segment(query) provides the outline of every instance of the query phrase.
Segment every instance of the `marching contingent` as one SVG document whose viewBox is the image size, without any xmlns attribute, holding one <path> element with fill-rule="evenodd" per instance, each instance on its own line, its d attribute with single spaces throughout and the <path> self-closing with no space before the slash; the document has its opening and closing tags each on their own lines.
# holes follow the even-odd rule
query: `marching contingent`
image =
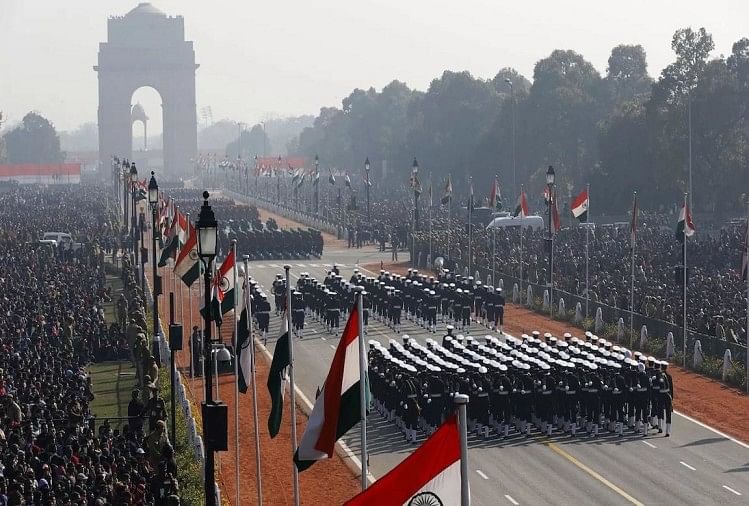
<svg viewBox="0 0 749 506">
<path fill-rule="evenodd" d="M 355 302 L 355 286 L 363 287 L 363 322 L 365 335 L 371 317 L 384 324 L 396 333 L 400 332 L 401 317 L 434 334 L 438 315 L 447 330 L 440 343 L 428 337 L 423 345 L 404 333 L 402 344 L 391 338 L 386 348 L 377 340 L 370 340 L 368 353 L 371 387 L 377 411 L 404 433 L 406 440 L 415 443 L 418 429 L 431 435 L 453 409 L 453 397 L 458 393 L 469 395 L 469 424 L 478 436 L 488 438 L 491 432 L 500 437 L 509 437 L 511 428 L 518 434 L 529 436 L 534 425 L 542 434 L 552 435 L 554 429 L 575 436 L 579 433 L 595 437 L 603 431 L 622 436 L 626 429 L 645 437 L 651 429 L 670 437 L 674 390 L 667 363 L 620 346 L 587 332 L 582 339 L 567 333 L 561 338 L 535 331 L 518 339 L 502 332 L 504 301 L 499 288 L 495 292 L 470 278 L 466 279 L 444 272 L 435 279 L 410 268 L 407 276 L 393 275 L 383 270 L 378 277 L 365 277 L 355 268 L 349 281 L 343 280 L 335 264 L 321 283 L 303 271 L 291 293 L 292 326 L 295 337 L 303 338 L 305 316 L 309 316 L 337 337 L 341 318 L 348 315 Z M 257 323 L 261 330 L 263 342 L 267 344 L 267 295 L 250 279 L 251 297 L 258 300 Z M 287 286 L 282 274 L 277 274 L 272 286 L 277 317 L 283 313 Z M 471 323 L 476 331 L 497 330 L 500 335 L 470 336 Z"/>
</svg>

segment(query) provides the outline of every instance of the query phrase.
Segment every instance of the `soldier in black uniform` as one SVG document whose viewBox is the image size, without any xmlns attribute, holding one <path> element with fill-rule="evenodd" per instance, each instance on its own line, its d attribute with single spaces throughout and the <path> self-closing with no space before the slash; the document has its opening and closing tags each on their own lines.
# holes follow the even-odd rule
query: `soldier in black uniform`
<svg viewBox="0 0 749 506">
<path fill-rule="evenodd" d="M 324 304 L 326 312 L 326 319 L 329 333 L 338 337 L 339 333 L 340 319 L 340 303 L 338 295 L 335 291 L 328 290 L 325 294 Z"/>
<path fill-rule="evenodd" d="M 283 300 L 286 290 L 285 285 L 285 281 L 282 277 L 282 274 L 276 274 L 276 278 L 272 284 L 272 292 L 274 297 L 275 311 L 277 317 L 283 308 L 282 307 Z"/>
<path fill-rule="evenodd" d="M 401 313 L 403 309 L 403 301 L 402 294 L 401 290 L 394 290 L 393 293 L 389 299 L 389 308 L 390 318 L 392 323 L 392 327 L 395 332 L 399 332 L 401 323 Z"/>
<path fill-rule="evenodd" d="M 256 316 L 258 328 L 261 333 L 264 344 L 267 344 L 267 337 L 269 329 L 271 308 L 266 295 L 261 292 L 257 300 L 256 311 Z"/>
<path fill-rule="evenodd" d="M 503 334 L 503 324 L 504 318 L 505 300 L 502 288 L 498 288 L 495 290 L 494 305 L 494 312 L 495 318 L 493 322 L 493 330 L 498 330 L 500 334 Z"/>
<path fill-rule="evenodd" d="M 304 298 L 301 292 L 294 290 L 291 297 L 292 301 L 291 307 L 292 313 L 292 318 L 293 330 L 297 337 L 302 338 L 303 334 L 305 315 L 305 305 Z"/>
<path fill-rule="evenodd" d="M 659 426 L 662 426 L 663 419 L 663 415 L 665 412 L 665 437 L 670 437 L 671 431 L 671 423 L 673 408 L 674 391 L 672 377 L 667 371 L 668 363 L 664 361 L 660 362 L 661 372 L 658 383 L 659 388 L 660 404 L 662 411 L 658 413 L 659 422 Z"/>
</svg>

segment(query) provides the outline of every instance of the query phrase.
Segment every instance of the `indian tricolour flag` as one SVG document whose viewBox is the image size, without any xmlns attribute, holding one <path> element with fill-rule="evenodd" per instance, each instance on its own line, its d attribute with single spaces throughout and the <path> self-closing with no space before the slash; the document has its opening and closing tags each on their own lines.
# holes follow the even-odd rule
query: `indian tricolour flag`
<svg viewBox="0 0 749 506">
<path fill-rule="evenodd" d="M 197 233 L 191 232 L 185 246 L 181 249 L 174 269 L 174 273 L 181 278 L 184 283 L 189 287 L 197 280 L 201 273 L 201 263 L 198 256 L 197 243 Z"/>
<path fill-rule="evenodd" d="M 250 334 L 251 306 L 251 297 L 247 286 L 243 284 L 242 297 L 242 304 L 240 308 L 240 318 L 237 325 L 237 340 L 236 344 L 237 348 L 238 372 L 237 378 L 238 384 L 238 390 L 242 393 L 246 393 L 250 384 L 252 371 L 252 361 L 253 345 Z"/>
<path fill-rule="evenodd" d="M 685 234 L 688 238 L 695 234 L 695 228 L 688 204 L 684 204 L 681 208 L 675 234 L 678 241 L 683 241 Z"/>
<path fill-rule="evenodd" d="M 518 199 L 514 213 L 513 212 L 513 217 L 525 217 L 529 215 L 529 209 L 525 192 L 521 190 L 521 193 Z"/>
<path fill-rule="evenodd" d="M 387 474 L 358 495 L 346 502 L 344 506 L 393 505 L 461 505 L 461 481 L 460 468 L 461 458 L 458 425 L 454 414 L 420 447 Z"/>
<path fill-rule="evenodd" d="M 339 343 L 324 385 L 320 394 L 317 398 L 306 428 L 294 458 L 297 468 L 301 471 L 306 469 L 319 460 L 333 456 L 336 441 L 360 421 L 360 386 L 358 312 L 356 305 L 354 305 Z"/>
<path fill-rule="evenodd" d="M 581 222 L 587 222 L 588 211 L 589 203 L 589 197 L 587 188 L 574 198 L 571 204 L 571 211 L 574 217 L 578 219 Z"/>
<path fill-rule="evenodd" d="M 233 247 L 217 272 L 217 284 L 219 289 L 217 293 L 219 301 L 221 304 L 221 313 L 224 314 L 234 309 L 236 297 L 241 291 L 241 287 L 237 288 L 235 285 L 235 273 L 236 265 L 234 248 Z"/>
</svg>

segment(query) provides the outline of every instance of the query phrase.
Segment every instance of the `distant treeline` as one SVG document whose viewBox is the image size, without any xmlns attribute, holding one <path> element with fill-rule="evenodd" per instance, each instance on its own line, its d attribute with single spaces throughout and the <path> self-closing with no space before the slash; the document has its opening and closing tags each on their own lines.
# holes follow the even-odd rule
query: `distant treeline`
<svg viewBox="0 0 749 506">
<path fill-rule="evenodd" d="M 536 63 L 532 83 L 513 69 L 503 67 L 492 80 L 476 79 L 468 72 L 446 71 L 432 82 L 426 92 L 411 89 L 395 80 L 380 91 L 355 89 L 342 103 L 342 108 L 323 107 L 312 125 L 289 144 L 289 152 L 311 158 L 318 153 L 322 166 L 349 169 L 355 182 L 367 156 L 371 162 L 373 184 L 407 184 L 412 158 L 418 158 L 423 183 L 431 172 L 437 193 L 446 175 L 450 172 L 457 192 L 466 192 L 468 174 L 473 176 L 476 188 L 487 188 L 498 173 L 504 200 L 514 202 L 521 183 L 530 194 L 540 194 L 547 165 L 555 166 L 559 192 L 565 201 L 590 182 L 598 212 L 616 212 L 630 207 L 632 190 L 638 190 L 643 208 L 659 209 L 678 203 L 688 186 L 689 146 L 689 118 L 691 109 L 693 202 L 697 212 L 736 213 L 749 186 L 749 37 L 736 41 L 729 56 L 708 59 L 715 43 L 705 29 L 678 29 L 670 43 L 676 58 L 655 81 L 648 76 L 646 54 L 641 45 L 620 45 L 612 49 L 605 77 L 573 50 L 557 50 Z M 384 160 L 389 168 L 387 181 L 376 179 Z M 515 132 L 515 155 L 517 188 L 513 189 L 513 128 Z"/>
</svg>

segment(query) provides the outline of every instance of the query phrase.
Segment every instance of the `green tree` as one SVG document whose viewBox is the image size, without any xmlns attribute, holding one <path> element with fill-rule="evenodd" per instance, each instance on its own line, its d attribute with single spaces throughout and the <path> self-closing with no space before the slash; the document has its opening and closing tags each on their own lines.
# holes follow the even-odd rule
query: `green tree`
<svg viewBox="0 0 749 506">
<path fill-rule="evenodd" d="M 519 148 L 526 150 L 529 154 L 526 177 L 530 177 L 535 172 L 542 173 L 548 165 L 553 165 L 559 174 L 575 185 L 583 184 L 598 161 L 597 138 L 598 133 L 597 124 L 603 117 L 601 77 L 595 68 L 578 53 L 568 50 L 554 50 L 550 56 L 539 61 L 534 68 L 534 80 L 527 102 L 519 114 L 527 121 L 526 134 Z"/>
<path fill-rule="evenodd" d="M 706 167 L 697 167 L 705 161 L 700 158 L 698 144 L 702 144 L 704 107 L 696 103 L 694 95 L 708 64 L 709 53 L 714 47 L 712 36 L 703 28 L 695 31 L 690 28 L 678 29 L 673 36 L 671 46 L 676 55 L 676 60 L 663 69 L 660 77 L 653 87 L 651 97 L 647 105 L 648 127 L 653 145 L 658 171 L 656 175 L 664 188 L 670 184 L 675 194 L 688 189 L 689 137 L 690 113 L 692 118 L 693 160 L 693 189 L 701 188 L 700 182 L 694 180 L 694 176 L 705 171 Z M 695 191 L 693 198 L 696 208 L 708 203 L 703 198 L 706 194 Z"/>
<path fill-rule="evenodd" d="M 647 73 L 647 60 L 645 51 L 641 45 L 618 45 L 612 49 L 608 62 L 607 73 L 605 80 L 610 102 L 610 110 L 625 103 L 635 100 L 643 100 L 650 92 L 652 85 L 652 80 Z"/>
<path fill-rule="evenodd" d="M 262 125 L 256 124 L 249 130 L 242 130 L 240 139 L 241 141 L 241 158 L 246 160 L 253 159 L 255 155 L 261 156 L 265 153 L 273 153 L 270 142 Z M 232 159 L 236 159 L 238 143 L 235 135 L 235 140 L 226 145 L 225 153 L 226 157 Z"/>
<path fill-rule="evenodd" d="M 34 164 L 61 163 L 64 159 L 64 155 L 61 150 L 59 137 L 53 125 L 45 118 L 34 112 L 29 112 L 23 119 L 21 124 L 4 135 L 7 153 L 7 159 L 9 163 L 22 164 L 29 163 Z"/>
</svg>

